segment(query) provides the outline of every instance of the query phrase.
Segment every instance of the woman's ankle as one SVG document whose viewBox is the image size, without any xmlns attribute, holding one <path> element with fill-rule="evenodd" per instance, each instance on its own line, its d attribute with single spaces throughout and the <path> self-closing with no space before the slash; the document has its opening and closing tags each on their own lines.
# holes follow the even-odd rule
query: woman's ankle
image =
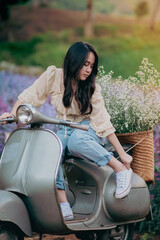
<svg viewBox="0 0 160 240">
<path fill-rule="evenodd" d="M 128 170 L 124 164 L 122 164 L 122 166 L 116 168 L 116 170 L 114 170 L 116 173 L 122 171 Z"/>
<path fill-rule="evenodd" d="M 118 160 L 117 159 L 113 157 L 108 163 L 107 165 L 108 165 L 116 172 L 124 171 L 127 170 L 126 166 Z"/>
</svg>

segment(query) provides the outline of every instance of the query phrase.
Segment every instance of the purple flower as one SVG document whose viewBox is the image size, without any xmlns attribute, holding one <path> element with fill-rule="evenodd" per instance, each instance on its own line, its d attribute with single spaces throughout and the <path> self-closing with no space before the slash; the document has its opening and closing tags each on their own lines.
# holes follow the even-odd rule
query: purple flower
<svg viewBox="0 0 160 240">
<path fill-rule="evenodd" d="M 8 111 L 8 107 L 7 102 L 6 104 L 0 96 L 0 116 L 3 112 L 7 112 Z"/>
<path fill-rule="evenodd" d="M 4 112 L 10 112 L 13 106 L 16 101 L 19 94 L 25 89 L 32 85 L 34 81 L 35 81 L 37 77 L 30 76 L 19 74 L 15 74 L 10 71 L 0 71 L 0 115 Z M 16 124 L 10 124 L 8 125 L 0 125 L 0 155 L 4 145 L 5 132 L 11 132 L 16 128 Z M 48 98 L 46 102 L 43 106 L 41 106 L 39 110 L 45 114 L 51 116 L 55 117 L 56 113 L 54 108 L 51 104 L 50 102 L 50 98 Z M 47 125 L 47 128 L 54 129 L 55 129 L 55 127 L 51 125 Z"/>
</svg>

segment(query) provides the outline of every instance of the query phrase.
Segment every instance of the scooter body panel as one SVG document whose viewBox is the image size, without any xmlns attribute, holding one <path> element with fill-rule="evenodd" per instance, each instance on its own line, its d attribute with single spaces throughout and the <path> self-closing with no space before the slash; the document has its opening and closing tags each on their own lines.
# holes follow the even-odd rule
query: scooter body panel
<svg viewBox="0 0 160 240">
<path fill-rule="evenodd" d="M 2 153 L 0 171 L 0 188 L 9 191 L 16 192 L 22 194 L 22 197 L 30 216 L 33 230 L 37 232 L 62 232 L 67 230 L 67 229 L 63 222 L 61 215 L 59 206 L 56 197 L 56 178 L 59 165 L 61 159 L 62 147 L 58 137 L 52 132 L 48 130 L 38 129 L 20 129 L 13 132 L 9 138 Z"/>
<path fill-rule="evenodd" d="M 128 221 L 133 220 L 142 219 L 149 214 L 150 208 L 150 195 L 146 184 L 144 180 L 136 174 L 134 173 L 132 178 L 132 182 L 131 185 L 132 185 L 130 193 L 124 198 L 122 199 L 116 199 L 114 196 L 114 192 L 116 179 L 115 178 L 115 174 L 113 173 L 110 177 L 106 184 L 104 194 L 104 202 L 105 210 L 111 217 L 114 221 Z"/>
<path fill-rule="evenodd" d="M 60 209 L 57 199 L 56 181 L 62 154 L 62 146 L 60 141 L 56 134 L 49 130 L 38 128 L 37 124 L 44 123 L 61 124 L 59 125 L 70 126 L 70 122 L 64 121 L 59 121 L 46 117 L 31 107 L 22 105 L 22 111 L 19 116 L 23 118 L 25 110 L 29 122 L 28 113 L 31 113 L 32 119 L 32 128 L 25 128 L 16 130 L 11 134 L 6 143 L 1 157 L 0 166 L 0 219 L 2 223 L 8 221 L 15 223 L 26 234 L 30 236 L 32 231 L 39 233 L 45 233 L 57 235 L 62 234 L 76 233 L 81 231 L 84 233 L 88 231 L 94 235 L 98 236 L 97 230 L 107 230 L 113 228 L 116 230 L 118 225 L 122 225 L 123 230 L 121 236 L 128 234 L 126 225 L 139 221 L 144 220 L 150 210 L 150 198 L 148 189 L 143 179 L 134 174 L 133 175 L 131 192 L 123 199 L 115 199 L 114 192 L 116 187 L 115 174 L 112 168 L 108 166 L 99 167 L 94 163 L 76 158 L 70 158 L 65 163 L 65 168 L 69 187 L 66 191 L 69 201 L 72 207 L 75 219 L 68 221 L 64 221 Z M 111 231 L 106 231 L 107 237 Z M 78 125 L 77 128 L 83 128 Z M 87 234 L 87 240 L 89 235 Z"/>
<path fill-rule="evenodd" d="M 104 166 L 99 168 L 93 163 L 84 160 L 78 159 L 70 159 L 66 161 L 66 170 L 69 181 L 69 185 L 71 189 L 75 196 L 75 203 L 72 208 L 75 214 L 82 214 L 86 220 L 83 224 L 90 229 L 107 229 L 112 228 L 118 225 L 131 223 L 143 220 L 148 214 L 150 210 L 150 197 L 148 189 L 146 184 L 143 179 L 138 176 L 137 174 L 133 174 L 132 185 L 131 192 L 125 198 L 121 199 L 116 199 L 114 196 L 116 185 L 115 173 L 113 171 L 109 166 Z M 83 228 L 82 224 L 78 223 L 73 224 L 68 222 L 68 227 L 74 230 L 79 230 Z"/>
<path fill-rule="evenodd" d="M 66 162 L 66 171 L 70 189 L 75 198 L 72 205 L 72 208 L 75 215 L 82 216 L 82 221 L 74 221 L 64 222 L 62 218 L 56 196 L 56 178 L 61 158 L 62 150 L 61 144 L 56 134 L 48 130 L 38 129 L 20 129 L 13 132 L 6 143 L 1 159 L 0 172 L 0 189 L 1 189 L 19 194 L 24 203 L 29 214 L 33 231 L 41 233 L 58 234 L 66 234 L 70 232 L 92 230 L 90 229 L 102 230 L 112 228 L 118 225 L 131 223 L 144 219 L 149 211 L 149 195 L 148 190 L 144 182 L 141 178 L 133 177 L 131 193 L 124 199 L 118 200 L 114 198 L 115 184 L 115 174 L 112 169 L 108 166 L 98 168 L 94 163 L 80 159 L 73 158 Z M 146 196 L 145 209 L 141 209 L 140 205 Z M 144 194 L 137 194 L 139 190 Z M 138 203 L 133 207 L 135 201 Z M 134 195 L 134 189 L 136 189 L 136 193 Z"/>
<path fill-rule="evenodd" d="M 28 236 L 32 236 L 32 232 L 31 225 L 27 209 L 22 200 L 15 194 L 14 193 L 3 190 L 0 190 L 0 221 L 5 221 L 11 222 L 15 224 Z"/>
</svg>

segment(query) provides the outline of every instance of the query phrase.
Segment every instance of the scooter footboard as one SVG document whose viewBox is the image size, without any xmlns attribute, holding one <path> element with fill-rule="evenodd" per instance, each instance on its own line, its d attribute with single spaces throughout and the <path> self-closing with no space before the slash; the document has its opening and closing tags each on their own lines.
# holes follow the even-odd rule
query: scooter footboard
<svg viewBox="0 0 160 240">
<path fill-rule="evenodd" d="M 28 236 L 32 236 L 32 231 L 29 216 L 25 206 L 22 200 L 15 194 L 14 193 L 3 190 L 0 190 L 0 221 L 4 221 L 11 222 L 15 224 Z"/>
</svg>

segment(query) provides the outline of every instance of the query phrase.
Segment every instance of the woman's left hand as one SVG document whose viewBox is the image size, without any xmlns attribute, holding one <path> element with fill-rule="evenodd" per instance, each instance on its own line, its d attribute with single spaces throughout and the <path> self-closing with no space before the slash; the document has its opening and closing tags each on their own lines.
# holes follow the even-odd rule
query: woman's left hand
<svg viewBox="0 0 160 240">
<path fill-rule="evenodd" d="M 124 153 L 120 155 L 120 157 L 123 163 L 126 167 L 128 169 L 130 169 L 130 165 L 133 159 L 131 155 L 130 155 L 125 152 Z"/>
<path fill-rule="evenodd" d="M 114 134 L 116 133 L 113 133 L 107 136 L 108 139 L 112 144 L 115 148 L 121 159 L 121 160 L 127 169 L 131 168 L 130 167 L 130 165 L 133 159 L 132 160 L 132 156 L 131 156 L 125 152 L 116 135 Z"/>
</svg>

